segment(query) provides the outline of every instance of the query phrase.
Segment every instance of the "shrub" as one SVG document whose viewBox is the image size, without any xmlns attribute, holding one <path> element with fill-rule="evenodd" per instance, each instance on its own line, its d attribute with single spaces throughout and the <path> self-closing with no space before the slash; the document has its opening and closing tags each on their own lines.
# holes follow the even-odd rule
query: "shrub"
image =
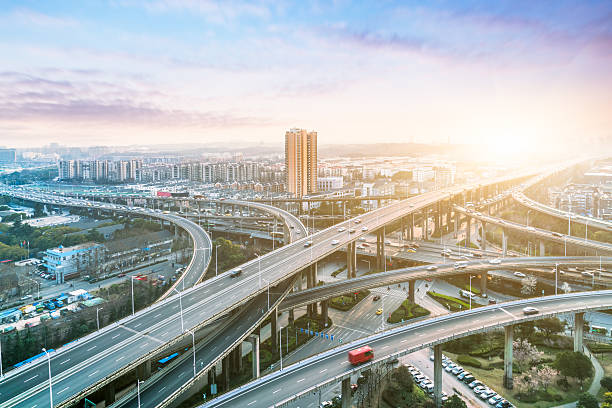
<svg viewBox="0 0 612 408">
<path fill-rule="evenodd" d="M 406 299 L 400 306 L 399 308 L 395 310 L 387 320 L 388 323 L 397 323 L 402 321 L 424 316 L 429 315 L 430 311 L 418 305 L 413 303 Z"/>
<path fill-rule="evenodd" d="M 561 378 L 557 380 L 557 385 L 565 391 L 568 391 L 570 387 L 570 385 L 567 379 L 565 378 Z"/>
<path fill-rule="evenodd" d="M 609 391 L 612 391 L 612 377 L 608 376 L 607 376 L 605 377 L 604 377 L 600 380 L 600 384 L 601 386 Z"/>
<path fill-rule="evenodd" d="M 462 365 L 474 367 L 478 368 L 482 368 L 482 363 L 478 360 L 468 355 L 459 355 L 457 358 L 457 362 Z"/>
</svg>

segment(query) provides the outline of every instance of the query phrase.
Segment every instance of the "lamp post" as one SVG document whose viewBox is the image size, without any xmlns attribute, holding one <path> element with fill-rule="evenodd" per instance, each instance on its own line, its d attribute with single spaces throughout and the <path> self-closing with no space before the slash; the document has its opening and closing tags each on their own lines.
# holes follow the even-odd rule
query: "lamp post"
<svg viewBox="0 0 612 408">
<path fill-rule="evenodd" d="M 472 287 L 471 282 L 474 277 L 475 276 L 470 275 L 469 280 L 469 287 L 470 291 L 469 302 L 469 308 L 471 311 L 472 307 L 472 291 L 471 293 Z"/>
<path fill-rule="evenodd" d="M 99 311 L 104 309 L 102 308 L 96 308 L 96 316 L 97 324 L 97 328 L 98 332 L 100 330 L 99 315 Z"/>
<path fill-rule="evenodd" d="M 193 356 L 193 373 L 195 379 L 196 373 L 196 361 L 195 342 L 195 335 L 193 331 L 189 330 L 186 330 L 191 334 L 192 338 L 192 342 Z"/>
<path fill-rule="evenodd" d="M 269 293 L 270 286 L 270 282 L 264 278 L 263 280 L 266 281 L 267 285 L 267 310 L 271 309 L 270 308 L 270 296 L 269 298 L 270 291 Z M 260 277 L 261 279 L 261 274 Z"/>
<path fill-rule="evenodd" d="M 0 338 L 0 378 L 4 377 L 3 376 L 2 359 L 2 343 Z"/>
<path fill-rule="evenodd" d="M 218 276 L 218 247 L 221 245 L 215 245 L 215 276 Z"/>
<path fill-rule="evenodd" d="M 132 314 L 133 316 L 135 312 L 134 297 L 134 281 L 135 277 L 134 276 L 130 276 L 131 280 L 131 289 L 132 307 Z"/>
<path fill-rule="evenodd" d="M 177 292 L 179 296 L 180 313 L 181 321 L 181 332 L 184 332 L 184 322 L 183 317 L 182 298 L 182 292 L 179 291 L 175 288 L 172 289 Z"/>
<path fill-rule="evenodd" d="M 257 253 L 253 254 L 257 257 L 258 261 L 258 268 L 259 284 L 259 288 L 261 288 L 262 284 L 261 280 L 262 280 L 261 272 L 261 268 L 260 255 Z"/>
<path fill-rule="evenodd" d="M 282 326 L 281 329 L 279 331 L 279 345 L 280 363 L 280 370 L 284 369 L 283 368 L 282 351 Z"/>
<path fill-rule="evenodd" d="M 141 406 L 140 399 L 140 384 L 145 382 L 143 381 L 139 381 L 141 380 L 137 379 L 137 400 L 138 408 L 142 407 Z"/>
<path fill-rule="evenodd" d="M 557 295 L 558 291 L 558 263 L 555 263 L 555 295 Z"/>
<path fill-rule="evenodd" d="M 529 224 L 529 215 L 532 211 L 533 210 L 528 210 L 527 212 L 526 225 L 528 228 Z"/>
<path fill-rule="evenodd" d="M 46 349 L 42 347 L 42 351 L 47 355 L 48 364 L 49 380 L 49 387 L 50 403 L 50 407 L 52 408 L 53 406 L 53 402 L 52 383 L 51 369 L 50 360 L 50 355 Z"/>
</svg>

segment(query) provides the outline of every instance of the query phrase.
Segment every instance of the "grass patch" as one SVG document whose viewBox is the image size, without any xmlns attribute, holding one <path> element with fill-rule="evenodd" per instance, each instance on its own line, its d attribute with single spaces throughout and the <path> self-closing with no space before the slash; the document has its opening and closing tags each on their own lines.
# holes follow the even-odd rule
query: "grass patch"
<svg viewBox="0 0 612 408">
<path fill-rule="evenodd" d="M 466 247 L 465 239 L 462 240 L 456 243 L 456 246 L 461 247 Z M 479 247 L 473 243 L 471 241 L 468 247 L 472 249 L 479 249 Z"/>
<path fill-rule="evenodd" d="M 397 323 L 416 318 L 429 315 L 430 311 L 414 303 L 410 302 L 407 298 L 396 310 L 392 312 L 390 317 L 387 318 L 387 322 L 392 324 Z"/>
<path fill-rule="evenodd" d="M 612 344 L 599 343 L 591 342 L 587 342 L 587 345 L 589 349 L 592 353 L 598 354 L 605 353 L 612 353 Z"/>
<path fill-rule="evenodd" d="M 332 278 L 333 277 L 337 277 L 336 276 L 341 273 L 348 268 L 346 267 L 348 266 L 342 266 L 331 273 Z"/>
<path fill-rule="evenodd" d="M 427 291 L 427 295 L 448 309 L 453 312 L 457 311 L 466 310 L 470 309 L 470 305 L 462 300 L 451 296 L 446 295 L 431 291 Z M 472 308 L 481 306 L 472 301 Z"/>
<path fill-rule="evenodd" d="M 329 306 L 335 309 L 343 311 L 347 311 L 351 309 L 362 300 L 370 295 L 370 291 L 366 289 L 367 290 L 362 290 L 356 293 L 349 294 L 345 294 L 331 299 Z"/>
<path fill-rule="evenodd" d="M 467 284 L 463 286 L 463 289 L 467 290 L 476 295 L 480 295 L 481 293 L 480 289 L 472 285 L 471 288 L 469 284 Z"/>
</svg>

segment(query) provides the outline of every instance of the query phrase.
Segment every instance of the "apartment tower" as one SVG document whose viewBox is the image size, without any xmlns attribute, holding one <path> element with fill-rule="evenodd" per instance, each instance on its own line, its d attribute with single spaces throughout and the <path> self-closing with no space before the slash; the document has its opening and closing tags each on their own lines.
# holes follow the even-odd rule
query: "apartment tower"
<svg viewBox="0 0 612 408">
<path fill-rule="evenodd" d="M 317 132 L 307 132 L 306 130 L 293 128 L 286 132 L 285 137 L 285 162 L 287 191 L 299 197 L 317 192 Z"/>
</svg>

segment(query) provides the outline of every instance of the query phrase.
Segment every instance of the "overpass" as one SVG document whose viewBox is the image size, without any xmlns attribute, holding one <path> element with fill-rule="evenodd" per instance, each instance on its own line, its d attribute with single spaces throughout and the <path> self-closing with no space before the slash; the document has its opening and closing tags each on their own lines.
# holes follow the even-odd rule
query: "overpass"
<svg viewBox="0 0 612 408">
<path fill-rule="evenodd" d="M 508 302 L 500 305 L 493 305 L 437 317 L 384 331 L 321 353 L 262 377 L 220 396 L 201 406 L 206 408 L 217 407 L 285 407 L 307 395 L 317 394 L 320 390 L 338 383 L 342 384 L 342 407 L 349 407 L 351 397 L 350 380 L 351 376 L 392 361 L 396 358 L 426 348 L 433 348 L 434 360 L 434 393 L 438 407 L 441 406 L 442 360 L 442 346 L 445 342 L 494 329 L 504 329 L 506 337 L 504 359 L 504 382 L 506 387 L 512 388 L 512 342 L 514 325 L 524 322 L 567 313 L 575 314 L 574 341 L 574 351 L 582 351 L 582 329 L 584 312 L 612 309 L 612 291 L 606 291 L 579 293 Z M 369 344 L 374 349 L 375 360 L 354 368 L 347 360 L 347 351 Z M 539 314 L 526 316 L 523 312 L 524 307 L 536 307 Z"/>
<path fill-rule="evenodd" d="M 338 225 L 346 231 L 338 231 L 336 226 L 317 233 L 242 265 L 243 274 L 238 278 L 232 280 L 227 273 L 206 281 L 186 291 L 182 296 L 182 309 L 189 313 L 182 328 L 178 316 L 180 298 L 175 295 L 141 313 L 138 317 L 117 323 L 112 329 L 125 327 L 131 340 L 109 347 L 92 339 L 55 353 L 56 368 L 61 374 L 57 380 L 62 386 L 54 387 L 54 391 L 62 405 L 74 402 L 92 390 L 111 383 L 118 375 L 136 367 L 164 348 L 177 343 L 190 334 L 183 329 L 195 331 L 216 320 L 265 292 L 269 286 L 273 287 L 299 272 L 306 273 L 310 282 L 316 281 L 316 262 L 334 252 L 340 246 L 350 244 L 354 246 L 356 239 L 370 231 L 377 231 L 378 242 L 384 243 L 384 225 L 400 221 L 408 215 L 444 201 L 451 202 L 455 196 L 468 193 L 470 197 L 488 196 L 532 176 L 533 172 L 526 171 L 518 174 L 497 178 L 478 184 L 453 187 L 438 191 L 426 193 L 376 210 L 362 216 L 358 225 L 354 219 Z M 24 382 L 28 377 L 20 376 L 23 370 L 6 377 L 1 383 L 6 392 L 2 397 L 10 399 L 0 406 L 8 406 L 17 402 L 33 405 L 45 402 L 47 395 L 46 384 L 30 388 Z M 75 364 L 67 371 L 61 365 L 70 350 L 76 350 L 70 357 Z M 137 340 L 147 339 L 136 351 L 133 343 Z M 378 245 L 379 258 L 384 259 L 384 245 Z M 264 314 L 275 314 L 270 307 Z M 99 346 L 100 353 L 90 351 Z M 140 214 L 149 215 L 147 211 L 141 210 Z"/>
</svg>

